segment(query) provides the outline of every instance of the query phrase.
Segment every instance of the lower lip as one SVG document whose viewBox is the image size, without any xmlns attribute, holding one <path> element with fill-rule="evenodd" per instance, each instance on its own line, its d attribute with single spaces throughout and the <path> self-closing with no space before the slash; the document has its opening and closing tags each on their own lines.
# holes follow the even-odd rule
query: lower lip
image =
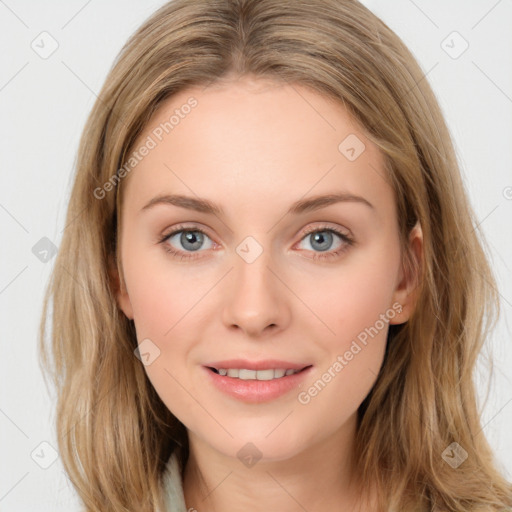
<svg viewBox="0 0 512 512">
<path fill-rule="evenodd" d="M 221 391 L 233 397 L 245 402 L 252 403 L 260 403 L 273 400 L 299 387 L 300 384 L 310 372 L 312 365 L 298 373 L 267 381 L 254 379 L 246 380 L 219 375 L 207 367 L 203 367 L 214 385 Z"/>
</svg>

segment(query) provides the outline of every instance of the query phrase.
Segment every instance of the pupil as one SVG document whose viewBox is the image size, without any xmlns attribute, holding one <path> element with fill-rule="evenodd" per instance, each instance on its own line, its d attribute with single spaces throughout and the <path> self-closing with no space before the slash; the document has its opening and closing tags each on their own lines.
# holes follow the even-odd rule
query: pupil
<svg viewBox="0 0 512 512">
<path fill-rule="evenodd" d="M 193 251 L 199 249 L 201 245 L 202 241 L 202 235 L 198 232 L 184 232 L 181 237 L 182 238 L 181 242 L 183 246 Z M 192 243 L 193 247 L 186 246 Z"/>
<path fill-rule="evenodd" d="M 328 232 L 318 232 L 313 235 L 314 244 L 315 243 L 319 243 L 321 247 L 317 247 L 318 250 L 323 251 L 327 250 L 330 245 L 332 234 L 328 233 L 327 235 L 321 233 L 326 233 Z"/>
</svg>

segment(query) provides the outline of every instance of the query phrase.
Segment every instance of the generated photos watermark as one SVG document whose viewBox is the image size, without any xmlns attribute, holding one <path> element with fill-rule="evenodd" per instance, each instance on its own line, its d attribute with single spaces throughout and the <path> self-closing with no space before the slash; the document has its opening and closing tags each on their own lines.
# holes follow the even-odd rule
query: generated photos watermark
<svg viewBox="0 0 512 512">
<path fill-rule="evenodd" d="M 306 390 L 299 393 L 297 397 L 298 401 L 303 405 L 307 405 L 315 397 L 344 369 L 355 356 L 361 352 L 363 348 L 368 345 L 369 337 L 373 339 L 397 314 L 402 312 L 402 307 L 397 301 L 384 313 L 380 314 L 379 319 L 375 321 L 374 325 L 366 328 L 357 335 L 357 339 L 353 340 L 348 350 L 345 351 L 343 355 L 338 355 L 332 365 L 321 376 L 315 383 Z"/>
<path fill-rule="evenodd" d="M 174 114 L 170 116 L 168 120 L 161 123 L 147 136 L 145 140 L 137 149 L 132 152 L 122 167 L 101 186 L 94 189 L 93 194 L 96 199 L 103 199 L 107 193 L 114 189 L 119 183 L 124 178 L 154 149 L 163 138 L 179 125 L 182 120 L 185 119 L 198 104 L 198 102 L 194 97 L 190 97 L 181 107 L 174 110 Z"/>
</svg>

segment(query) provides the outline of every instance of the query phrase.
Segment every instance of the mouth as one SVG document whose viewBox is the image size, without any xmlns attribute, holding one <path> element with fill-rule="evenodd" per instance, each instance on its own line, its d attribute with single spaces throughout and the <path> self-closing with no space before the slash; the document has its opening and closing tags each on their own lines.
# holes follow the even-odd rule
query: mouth
<svg viewBox="0 0 512 512">
<path fill-rule="evenodd" d="M 278 364 L 274 367 L 277 361 L 271 364 L 259 362 L 251 364 L 246 362 L 245 366 L 259 366 L 259 369 L 247 369 L 238 360 L 236 364 L 224 362 L 220 364 L 203 366 L 203 370 L 208 378 L 209 382 L 222 393 L 241 402 L 256 404 L 273 401 L 279 398 L 286 399 L 293 390 L 298 391 L 303 383 L 313 371 L 313 365 L 302 366 L 301 364 L 288 363 L 282 366 Z M 222 366 L 231 366 L 231 368 L 226 368 Z M 242 366 L 237 369 L 233 366 Z M 296 366 L 290 369 L 289 366 Z"/>
<path fill-rule="evenodd" d="M 272 368 L 257 370 L 242 368 L 218 368 L 207 366 L 210 371 L 216 374 L 234 379 L 245 380 L 251 380 L 266 381 L 280 379 L 303 372 L 313 365 L 308 365 L 299 369 L 289 368 Z"/>
</svg>

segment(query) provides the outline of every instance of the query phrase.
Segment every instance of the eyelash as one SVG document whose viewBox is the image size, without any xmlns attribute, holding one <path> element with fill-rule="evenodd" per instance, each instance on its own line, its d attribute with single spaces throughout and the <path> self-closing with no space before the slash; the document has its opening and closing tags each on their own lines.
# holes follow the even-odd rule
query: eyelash
<svg viewBox="0 0 512 512">
<path fill-rule="evenodd" d="M 337 235 L 347 244 L 335 251 L 315 253 L 312 260 L 326 260 L 338 257 L 343 253 L 351 246 L 355 243 L 353 239 L 347 235 L 331 227 L 325 226 L 319 226 L 311 229 L 304 233 L 301 241 L 309 235 L 318 232 L 331 232 Z M 163 236 L 158 242 L 164 245 L 164 250 L 172 256 L 175 257 L 180 257 L 181 260 L 193 260 L 198 258 L 193 254 L 184 253 L 181 251 L 177 251 L 165 242 L 178 233 L 183 232 L 198 232 L 210 238 L 206 232 L 197 226 L 187 227 L 180 225 L 178 225 L 172 232 Z"/>
</svg>

